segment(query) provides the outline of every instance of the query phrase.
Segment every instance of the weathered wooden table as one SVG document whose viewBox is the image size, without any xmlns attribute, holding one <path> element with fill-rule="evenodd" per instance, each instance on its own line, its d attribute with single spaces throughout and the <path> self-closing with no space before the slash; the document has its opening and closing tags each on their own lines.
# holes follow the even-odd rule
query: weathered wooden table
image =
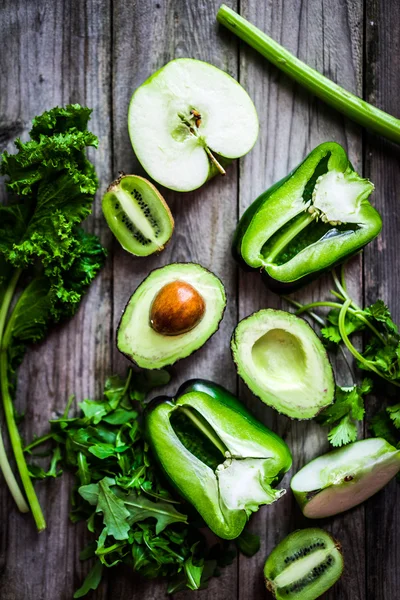
<svg viewBox="0 0 400 600">
<path fill-rule="evenodd" d="M 365 132 L 303 91 L 215 23 L 218 0 L 3 0 L 0 9 L 1 54 L 0 147 L 11 150 L 14 137 L 27 135 L 32 117 L 57 104 L 80 102 L 94 108 L 91 126 L 101 141 L 93 156 L 101 184 L 93 216 L 87 223 L 111 250 L 106 266 L 93 285 L 77 316 L 28 353 L 20 372 L 17 409 L 26 411 L 23 432 L 27 440 L 44 431 L 53 412 L 63 408 L 68 394 L 75 393 L 78 400 L 100 392 L 107 374 L 124 371 L 128 364 L 115 348 L 115 328 L 129 295 L 150 270 L 173 261 L 196 261 L 220 275 L 227 289 L 228 305 L 221 329 L 203 349 L 177 365 L 173 388 L 191 376 L 211 378 L 238 392 L 258 416 L 287 440 L 294 456 L 293 472 L 327 447 L 326 432 L 311 422 L 293 422 L 262 405 L 238 382 L 229 349 L 229 339 L 237 320 L 263 307 L 285 307 L 285 303 L 265 288 L 257 274 L 240 272 L 230 256 L 230 240 L 239 215 L 260 192 L 284 175 L 321 141 L 335 140 L 346 146 L 356 169 L 375 182 L 374 202 L 384 218 L 383 232 L 350 267 L 352 290 L 361 303 L 384 298 L 400 322 L 399 231 L 400 148 Z M 239 79 L 255 101 L 262 129 L 256 147 L 244 160 L 231 166 L 225 178 L 216 178 L 193 195 L 164 192 L 176 219 L 176 233 L 162 256 L 138 260 L 123 252 L 113 240 L 101 214 L 100 196 L 119 170 L 141 173 L 129 143 L 126 120 L 128 102 L 133 90 L 156 69 L 174 57 L 190 56 L 209 61 Z M 348 89 L 400 117 L 400 3 L 395 0 L 241 0 L 227 2 L 307 62 Z M 37 536 L 30 516 L 20 516 L 0 478 L 0 596 L 2 600 L 63 600 L 70 599 L 88 567 L 80 563 L 78 553 L 88 535 L 84 527 L 68 524 L 68 502 L 71 480 L 64 478 L 37 486 L 49 528 Z M 362 506 L 321 524 L 342 541 L 346 564 L 345 575 L 326 598 L 340 600 L 397 600 L 400 596 L 400 486 L 394 481 Z M 289 492 L 280 502 L 255 514 L 250 528 L 262 535 L 262 549 L 253 559 L 240 558 L 196 598 L 212 600 L 255 600 L 265 597 L 261 573 L 266 554 L 293 528 L 307 526 Z M 160 600 L 166 591 L 163 584 L 139 581 L 128 570 L 114 569 L 92 598 Z M 302 300 L 326 296 L 330 280 L 326 277 L 307 287 L 297 296 Z M 367 413 L 371 413 L 380 400 L 369 398 Z M 194 597 L 190 591 L 179 598 Z"/>
</svg>

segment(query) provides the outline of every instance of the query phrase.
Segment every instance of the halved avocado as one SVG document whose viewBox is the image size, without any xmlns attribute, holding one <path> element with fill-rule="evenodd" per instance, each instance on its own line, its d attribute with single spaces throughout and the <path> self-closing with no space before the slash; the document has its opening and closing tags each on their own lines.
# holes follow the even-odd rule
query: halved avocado
<svg viewBox="0 0 400 600">
<path fill-rule="evenodd" d="M 172 364 L 199 349 L 217 330 L 226 306 L 226 298 L 223 284 L 215 275 L 200 265 L 193 263 L 174 263 L 155 270 L 141 283 L 131 297 L 124 311 L 118 328 L 117 339 L 117 348 L 140 367 L 148 369 L 158 369 Z"/>
<path fill-rule="evenodd" d="M 373 495 L 386 485 L 400 471 L 400 450 L 394 447 L 382 438 L 372 438 L 355 442 L 339 449 L 334 450 L 313 460 L 302 468 L 293 478 L 291 482 L 291 488 L 304 515 L 308 518 L 325 518 L 345 511 L 361 503 Z"/>
<path fill-rule="evenodd" d="M 305 320 L 285 311 L 270 309 L 265 309 L 257 312 L 241 321 L 234 331 L 231 342 L 231 349 L 238 373 L 254 394 L 267 404 L 289 417 L 299 419 L 311 419 L 334 400 L 334 380 L 332 368 L 324 347 L 319 338 Z"/>
</svg>

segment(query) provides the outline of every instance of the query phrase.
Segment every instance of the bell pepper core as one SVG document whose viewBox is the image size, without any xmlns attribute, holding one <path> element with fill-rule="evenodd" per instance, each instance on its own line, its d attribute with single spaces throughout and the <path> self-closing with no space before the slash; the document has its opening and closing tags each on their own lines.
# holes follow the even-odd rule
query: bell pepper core
<svg viewBox="0 0 400 600">
<path fill-rule="evenodd" d="M 286 491 L 273 489 L 291 465 L 291 454 L 285 442 L 253 417 L 236 397 L 220 386 L 204 380 L 192 380 L 181 388 L 175 400 L 163 396 L 152 401 L 146 410 L 145 423 L 148 442 L 168 478 L 182 496 L 193 505 L 210 529 L 218 536 L 225 539 L 234 539 L 240 535 L 251 513 L 257 511 L 260 505 L 269 504 L 280 498 Z M 192 425 L 203 439 L 203 449 L 194 439 L 192 432 L 188 430 L 188 424 Z M 212 448 L 215 459 L 210 460 L 210 450 L 204 451 L 207 444 Z M 184 427 L 179 427 L 178 417 L 186 420 Z"/>
<path fill-rule="evenodd" d="M 273 289 L 287 289 L 292 283 L 300 284 L 341 262 L 357 252 L 379 234 L 382 226 L 381 217 L 367 199 L 375 187 L 369 180 L 361 178 L 354 170 L 344 149 L 336 142 L 326 142 L 314 149 L 299 166 L 287 176 L 259 196 L 242 216 L 234 236 L 233 251 L 235 257 L 249 266 L 264 271 Z"/>
</svg>

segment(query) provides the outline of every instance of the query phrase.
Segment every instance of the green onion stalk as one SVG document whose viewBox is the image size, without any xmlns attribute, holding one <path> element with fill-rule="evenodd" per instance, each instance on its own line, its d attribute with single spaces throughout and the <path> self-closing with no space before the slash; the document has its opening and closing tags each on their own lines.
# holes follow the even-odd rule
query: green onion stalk
<svg viewBox="0 0 400 600">
<path fill-rule="evenodd" d="M 262 31 L 224 4 L 218 9 L 217 20 L 240 38 L 247 43 L 281 70 L 312 93 L 354 121 L 368 129 L 383 136 L 396 143 L 400 143 L 400 120 L 373 106 L 367 102 L 346 90 L 300 60 Z"/>
<path fill-rule="evenodd" d="M 14 409 L 10 391 L 8 356 L 12 327 L 12 312 L 9 316 L 11 302 L 22 270 L 15 270 L 4 295 L 0 311 L 0 388 L 9 435 L 16 462 L 28 503 L 28 505 L 13 474 L 6 454 L 2 435 L 0 429 L 0 467 L 10 491 L 20 511 L 25 513 L 31 510 L 39 533 L 46 528 L 46 522 L 35 491 L 32 482 L 24 455 L 23 445 L 14 416 Z"/>
</svg>

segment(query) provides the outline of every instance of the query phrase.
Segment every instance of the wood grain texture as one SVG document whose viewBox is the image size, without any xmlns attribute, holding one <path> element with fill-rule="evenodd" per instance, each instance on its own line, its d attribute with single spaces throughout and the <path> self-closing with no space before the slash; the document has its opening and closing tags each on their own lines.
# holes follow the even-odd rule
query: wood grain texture
<svg viewBox="0 0 400 600">
<path fill-rule="evenodd" d="M 368 304 L 381 297 L 390 307 L 395 322 L 400 323 L 400 259 L 400 222 L 399 203 L 400 181 L 400 147 L 368 133 L 365 142 L 365 174 L 376 184 L 375 203 L 382 216 L 383 226 L 381 235 L 365 250 L 365 302 Z M 366 503 L 366 549 L 367 597 L 379 600 L 398 598 L 400 589 L 400 551 L 399 547 L 400 531 L 400 484 L 393 480 L 389 485 Z M 391 5 L 373 0 L 367 3 L 365 18 L 366 35 L 365 54 L 365 98 L 399 118 L 400 114 L 399 98 L 400 88 L 399 72 L 400 66 L 400 6 L 398 2 Z M 383 390 L 377 399 L 369 404 L 369 415 L 378 409 L 387 394 Z M 392 402 L 398 402 L 397 393 Z"/>
<path fill-rule="evenodd" d="M 175 220 L 175 232 L 170 242 L 161 255 L 138 260 L 114 246 L 114 329 L 116 329 L 123 309 L 133 291 L 151 270 L 173 262 L 198 262 L 215 273 L 224 283 L 228 299 L 228 305 L 219 330 L 206 345 L 189 358 L 182 360 L 174 370 L 175 377 L 169 389 L 173 395 L 179 384 L 192 377 L 208 378 L 234 389 L 236 378 L 227 343 L 237 319 L 236 280 L 236 267 L 230 256 L 230 238 L 237 221 L 237 164 L 231 164 L 225 177 L 215 178 L 194 193 L 179 194 L 165 189 L 161 191 L 170 207 Z M 114 134 L 113 159 L 115 176 L 119 171 L 143 173 L 135 160 L 127 131 L 126 118 L 130 98 L 135 88 L 155 71 L 174 58 L 189 57 L 207 61 L 237 77 L 237 41 L 218 33 L 215 17 L 219 2 L 204 0 L 193 2 L 166 1 L 129 3 L 123 0 L 113 0 L 113 124 Z M 198 597 L 211 599 L 236 597 L 236 565 L 225 571 L 220 578 L 211 582 L 207 591 L 199 592 Z M 132 589 L 132 575 L 127 571 L 115 570 L 109 582 L 109 598 L 128 596 Z M 153 599 L 165 596 L 165 583 L 136 582 L 135 590 L 138 595 L 148 594 Z M 125 370 L 129 362 L 115 349 L 113 364 L 115 370 Z M 183 592 L 179 596 L 183 599 L 191 594 Z"/>
<path fill-rule="evenodd" d="M 63 409 L 68 394 L 75 392 L 78 400 L 99 392 L 108 373 L 125 371 L 129 363 L 115 350 L 115 333 L 123 309 L 133 290 L 151 270 L 174 261 L 196 261 L 215 272 L 225 284 L 229 303 L 219 332 L 199 352 L 177 364 L 171 394 L 183 380 L 196 376 L 212 379 L 239 393 L 256 415 L 286 439 L 294 455 L 293 472 L 328 447 L 324 430 L 312 423 L 291 421 L 260 403 L 237 379 L 229 349 L 229 338 L 238 319 L 264 307 L 289 307 L 265 288 L 258 274 L 239 272 L 230 255 L 230 240 L 239 215 L 266 188 L 284 175 L 320 142 L 332 139 L 344 144 L 356 169 L 362 171 L 376 184 L 375 202 L 384 219 L 383 233 L 365 252 L 364 265 L 359 257 L 349 265 L 348 276 L 351 293 L 361 302 L 383 297 L 400 323 L 399 282 L 400 223 L 396 195 L 400 188 L 399 148 L 364 132 L 298 87 L 215 22 L 218 0 L 36 0 L 4 0 L 0 8 L 1 57 L 0 62 L 0 150 L 11 149 L 15 136 L 26 137 L 33 116 L 54 105 L 78 101 L 94 108 L 91 126 L 100 139 L 99 150 L 92 153 L 101 184 L 93 216 L 86 226 L 99 234 L 111 252 L 106 266 L 90 290 L 77 316 L 29 352 L 20 370 L 17 409 L 27 411 L 22 433 L 27 439 L 46 430 L 48 417 Z M 143 174 L 131 150 L 126 123 L 128 104 L 133 90 L 158 68 L 173 58 L 185 56 L 206 60 L 239 78 L 254 100 L 260 117 L 260 135 L 256 147 L 245 159 L 230 166 L 226 178 L 216 178 L 191 195 L 162 191 L 175 217 L 176 231 L 163 254 L 139 260 L 122 251 L 111 237 L 100 212 L 100 194 L 120 170 Z M 305 61 L 350 90 L 399 117 L 400 8 L 396 0 L 285 0 L 235 0 L 227 2 Z M 399 578 L 400 487 L 394 482 L 364 505 L 334 519 L 314 523 L 302 517 L 289 491 L 279 503 L 262 509 L 252 519 L 250 529 L 262 535 L 261 551 L 251 559 L 241 557 L 202 593 L 180 592 L 178 599 L 225 600 L 259 600 L 265 596 L 261 570 L 267 554 L 292 529 L 321 524 L 342 542 L 347 567 L 342 580 L 325 596 L 326 600 L 398 600 Z M 77 557 L 88 536 L 84 527 L 68 524 L 70 477 L 37 486 L 50 527 L 38 537 L 29 516 L 22 517 L 15 509 L 0 474 L 0 600 L 68 600 L 88 569 Z M 132 599 L 159 600 L 165 597 L 165 583 L 139 580 L 127 568 L 112 569 L 92 598 L 96 600 Z M 301 301 L 327 297 L 331 282 L 325 276 L 295 295 Z M 335 366 L 341 384 L 350 383 L 345 367 L 339 360 Z M 281 484 L 289 489 L 290 473 Z"/>
<path fill-rule="evenodd" d="M 56 105 L 78 102 L 95 108 L 90 124 L 100 141 L 100 149 L 91 153 L 101 183 L 99 196 L 111 175 L 110 114 L 110 21 L 107 2 L 86 0 L 79 3 L 42 0 L 36 2 L 2 2 L 1 15 L 2 60 L 0 112 L 4 125 L 4 144 L 11 150 L 11 140 L 17 135 L 27 136 L 33 117 Z M 100 392 L 111 361 L 111 266 L 110 261 L 92 286 L 75 318 L 53 331 L 44 343 L 30 350 L 19 372 L 19 382 L 16 406 L 18 411 L 26 411 L 22 435 L 28 440 L 48 430 L 48 419 L 64 410 L 66 399 L 73 392 L 79 400 Z M 77 527 L 68 521 L 71 478 L 64 478 L 37 486 L 49 527 L 43 535 L 37 535 L 30 515 L 20 517 L 5 488 L 1 483 L 1 553 L 0 595 L 3 600 L 49 598 L 69 600 L 86 572 L 87 566 L 80 563 L 78 555 L 87 537 L 84 523 Z M 110 244 L 110 234 L 105 228 L 99 201 L 85 227 L 99 234 L 106 245 Z M 104 590 L 96 597 L 104 598 Z"/>
</svg>

